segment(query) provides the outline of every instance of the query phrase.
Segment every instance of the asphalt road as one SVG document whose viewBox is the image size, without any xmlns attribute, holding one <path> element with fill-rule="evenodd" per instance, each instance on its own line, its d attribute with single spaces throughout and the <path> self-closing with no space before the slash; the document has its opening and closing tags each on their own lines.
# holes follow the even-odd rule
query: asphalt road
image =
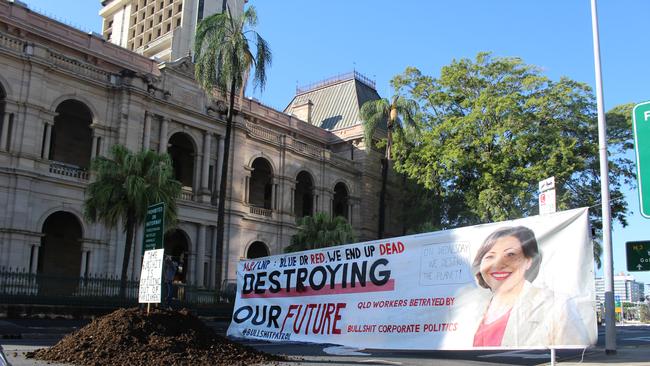
<svg viewBox="0 0 650 366">
<path fill-rule="evenodd" d="M 434 363 L 438 365 L 531 365 L 549 364 L 551 352 L 542 350 L 492 351 L 407 351 L 385 350 L 360 350 L 331 345 L 287 343 L 272 343 L 259 341 L 241 340 L 245 344 L 266 352 L 294 356 L 294 361 L 285 364 L 288 365 L 388 365 L 430 365 Z M 11 362 L 16 366 L 37 364 L 30 360 L 20 359 L 23 352 L 54 344 L 64 335 L 85 324 L 85 322 L 70 320 L 5 320 L 0 322 L 0 341 Z M 617 345 L 619 349 L 639 347 L 650 350 L 650 326 L 618 326 L 617 331 Z M 578 350 L 557 350 L 558 361 L 580 361 L 583 355 L 583 349 Z M 208 324 L 221 334 L 225 333 L 227 322 L 212 322 Z M 598 346 L 604 347 L 604 328 L 600 327 Z M 593 349 L 586 349 L 585 355 L 594 357 L 596 352 L 604 353 Z"/>
</svg>

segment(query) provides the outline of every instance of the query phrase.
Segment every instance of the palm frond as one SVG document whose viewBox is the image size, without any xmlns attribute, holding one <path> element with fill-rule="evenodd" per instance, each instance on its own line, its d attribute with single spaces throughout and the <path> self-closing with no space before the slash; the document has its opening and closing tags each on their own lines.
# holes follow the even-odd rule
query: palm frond
<svg viewBox="0 0 650 366">
<path fill-rule="evenodd" d="M 380 99 L 365 102 L 360 109 L 360 118 L 362 119 L 364 131 L 364 138 L 368 147 L 372 146 L 373 137 L 378 126 L 382 124 L 386 125 L 389 115 L 390 105 L 386 99 Z"/>
<path fill-rule="evenodd" d="M 242 92 L 251 69 L 255 69 L 253 82 L 255 87 L 259 86 L 262 91 L 266 83 L 266 70 L 271 62 L 271 52 L 267 42 L 254 31 L 255 36 L 253 40 L 249 40 L 245 35 L 250 32 L 248 28 L 254 27 L 258 20 L 254 7 L 250 6 L 237 18 L 233 17 L 229 7 L 227 12 L 216 14 L 206 18 L 200 22 L 196 32 L 194 49 L 195 59 L 195 77 L 200 86 L 210 95 L 214 94 L 213 88 L 218 88 L 224 91 L 235 92 L 228 89 L 234 80 L 234 87 Z M 253 41 L 256 45 L 254 55 L 250 48 Z"/>
</svg>

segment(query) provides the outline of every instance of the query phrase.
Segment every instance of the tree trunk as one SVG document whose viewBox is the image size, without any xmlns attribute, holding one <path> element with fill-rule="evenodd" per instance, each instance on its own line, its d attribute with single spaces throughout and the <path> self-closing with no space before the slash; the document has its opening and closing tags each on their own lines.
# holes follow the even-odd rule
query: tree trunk
<svg viewBox="0 0 650 366">
<path fill-rule="evenodd" d="M 216 267 L 216 280 L 215 286 L 220 290 L 221 281 L 224 241 L 225 221 L 225 210 L 226 192 L 228 176 L 230 145 L 232 130 L 232 126 L 234 107 L 235 89 L 236 81 L 234 77 L 231 82 L 229 108 L 226 123 L 226 132 L 224 140 L 224 147 L 219 194 L 218 210 L 217 215 L 217 224 Z"/>
<path fill-rule="evenodd" d="M 379 200 L 379 209 L 378 232 L 378 239 L 384 238 L 385 222 L 385 202 L 387 181 L 388 165 L 388 159 L 382 157 L 381 162 L 382 167 L 381 178 L 381 188 Z"/>
<path fill-rule="evenodd" d="M 124 249 L 123 261 L 121 274 L 120 289 L 120 298 L 125 299 L 126 297 L 127 277 L 128 267 L 130 259 L 130 253 L 132 248 L 134 232 L 135 228 L 135 221 L 134 216 L 131 212 L 127 212 L 127 217 L 125 231 L 126 229 L 126 237 Z"/>
</svg>

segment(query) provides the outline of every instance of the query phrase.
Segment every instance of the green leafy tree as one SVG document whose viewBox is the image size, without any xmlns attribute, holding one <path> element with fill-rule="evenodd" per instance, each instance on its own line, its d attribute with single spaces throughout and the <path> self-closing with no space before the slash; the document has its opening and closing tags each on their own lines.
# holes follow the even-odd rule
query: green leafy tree
<svg viewBox="0 0 650 366">
<path fill-rule="evenodd" d="M 92 160 L 91 169 L 95 175 L 94 181 L 89 184 L 86 190 L 86 198 L 84 204 L 84 216 L 92 222 L 101 222 L 109 227 L 114 227 L 121 222 L 126 235 L 121 273 L 120 296 L 125 297 L 127 273 L 135 230 L 144 220 L 148 206 L 160 202 L 165 203 L 165 224 L 168 229 L 175 226 L 177 214 L 176 201 L 181 192 L 181 183 L 175 180 L 171 160 L 167 154 L 159 154 L 149 150 L 133 153 L 121 145 L 114 145 L 111 149 L 109 157 L 98 157 Z"/>
<path fill-rule="evenodd" d="M 296 234 L 292 236 L 291 245 L 285 248 L 285 253 L 335 246 L 355 242 L 356 238 L 351 226 L 344 217 L 338 216 L 333 218 L 329 215 L 320 211 L 312 216 L 306 216 L 298 220 L 298 230 Z"/>
<path fill-rule="evenodd" d="M 420 107 L 419 120 L 421 131 L 416 142 L 396 140 L 394 151 L 397 157 L 395 167 L 433 192 L 439 213 L 432 224 L 445 228 L 511 219 L 538 214 L 537 193 L 539 180 L 555 176 L 558 210 L 589 206 L 593 225 L 600 230 L 600 187 L 596 108 L 592 90 L 585 84 L 565 78 L 553 81 L 544 76 L 537 67 L 525 64 L 521 59 L 493 57 L 487 53 L 479 53 L 475 60 L 460 59 L 443 68 L 438 79 L 424 74 L 411 66 L 392 80 L 393 86 L 403 95 L 416 101 Z M 609 132 L 611 209 L 613 218 L 626 225 L 627 204 L 622 199 L 622 185 L 634 183 L 633 162 L 626 156 L 632 145 L 628 106 L 620 106 L 608 113 Z"/>
<path fill-rule="evenodd" d="M 360 110 L 360 116 L 363 122 L 364 134 L 365 141 L 368 145 L 368 153 L 371 150 L 373 138 L 378 127 L 382 126 L 386 126 L 387 135 L 385 149 L 385 156 L 381 161 L 381 189 L 379 199 L 379 203 L 378 238 L 384 238 L 385 222 L 385 211 L 386 189 L 388 177 L 389 163 L 392 159 L 393 135 L 396 134 L 404 136 L 413 136 L 417 130 L 414 118 L 417 109 L 417 105 L 414 101 L 395 95 L 391 101 L 384 99 L 373 100 L 365 102 Z"/>
<path fill-rule="evenodd" d="M 257 14 L 251 5 L 238 17 L 232 17 L 229 7 L 226 11 L 207 17 L 198 24 L 195 40 L 195 77 L 197 81 L 209 96 L 214 96 L 217 90 L 226 92 L 229 97 L 229 107 L 227 112 L 223 159 L 217 213 L 217 263 L 221 263 L 224 238 L 224 228 L 226 192 L 228 177 L 229 160 L 235 97 L 236 90 L 240 90 L 242 95 L 251 69 L 254 69 L 253 84 L 263 90 L 266 80 L 266 70 L 271 62 L 271 53 L 267 42 L 256 32 L 252 29 L 257 23 Z M 217 269 L 218 275 L 221 270 Z M 256 50 L 254 55 L 252 49 Z"/>
</svg>

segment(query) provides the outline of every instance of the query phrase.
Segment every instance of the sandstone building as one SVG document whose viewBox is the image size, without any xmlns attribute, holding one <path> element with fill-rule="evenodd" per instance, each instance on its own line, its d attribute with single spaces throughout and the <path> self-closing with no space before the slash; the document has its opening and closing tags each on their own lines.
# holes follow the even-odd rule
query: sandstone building
<svg viewBox="0 0 650 366">
<path fill-rule="evenodd" d="M 32 11 L 16 3 L 0 0 L 0 232 L 0 266 L 27 268 L 30 272 L 72 276 L 102 273 L 119 274 L 124 247 L 124 230 L 89 223 L 82 214 L 85 187 L 92 178 L 88 171 L 91 158 L 106 154 L 113 144 L 122 144 L 133 150 L 150 149 L 171 154 L 177 179 L 184 185 L 179 204 L 179 227 L 165 236 L 166 252 L 183 259 L 182 281 L 212 289 L 223 279 L 233 278 L 238 259 L 281 253 L 296 229 L 296 219 L 320 211 L 347 217 L 360 239 L 372 239 L 376 235 L 381 153 L 374 151 L 367 155 L 358 113 L 360 105 L 367 100 L 379 98 L 372 82 L 354 72 L 299 91 L 285 111 L 279 111 L 247 98 L 237 100 L 226 207 L 226 241 L 222 249 L 216 246 L 216 203 L 225 128 L 225 103 L 210 101 L 194 82 L 191 57 L 173 58 L 174 53 L 167 49 L 154 52 L 157 59 L 149 58 L 144 46 L 129 46 L 137 37 L 120 38 L 104 24 L 104 35 L 119 45 L 93 34 L 88 34 Z M 398 198 L 394 189 L 389 193 L 387 233 L 401 234 L 397 209 Z M 143 0 L 121 1 L 105 1 L 104 16 L 114 4 L 144 5 Z M 131 277 L 138 277 L 139 255 L 132 255 Z M 134 253 L 141 253 L 142 231 L 137 234 Z M 156 0 L 153 15 L 159 5 L 182 3 L 177 1 Z M 219 250 L 223 253 L 222 263 L 217 262 Z"/>
</svg>

